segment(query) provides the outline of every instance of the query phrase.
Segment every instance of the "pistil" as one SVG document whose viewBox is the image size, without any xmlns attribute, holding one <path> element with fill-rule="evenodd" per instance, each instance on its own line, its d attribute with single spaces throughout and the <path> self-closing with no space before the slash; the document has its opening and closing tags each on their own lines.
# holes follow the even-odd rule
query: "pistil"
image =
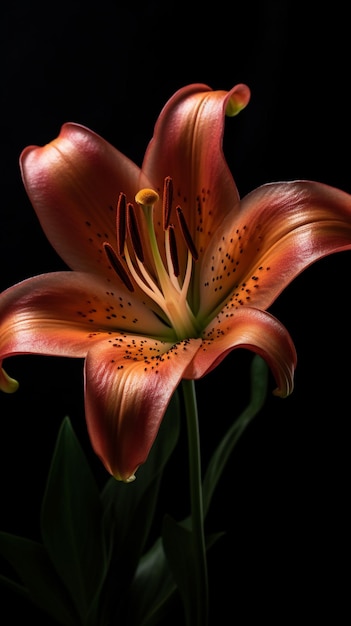
<svg viewBox="0 0 351 626">
<path fill-rule="evenodd" d="M 152 189 L 142 189 L 135 196 L 136 203 L 142 210 L 142 216 L 145 221 L 148 240 L 142 240 L 138 225 L 138 221 L 133 204 L 127 202 L 125 194 L 121 193 L 117 205 L 116 223 L 117 245 L 117 253 L 108 242 L 104 242 L 104 250 L 111 265 L 128 289 L 133 292 L 135 284 L 155 302 L 165 315 L 177 338 L 181 339 L 199 336 L 200 328 L 187 300 L 188 291 L 192 274 L 193 264 L 198 258 L 197 252 L 181 208 L 177 205 L 176 212 L 179 228 L 187 249 L 187 259 L 183 279 L 180 275 L 180 268 L 174 224 L 171 223 L 173 192 L 173 185 L 171 177 L 165 177 L 163 193 L 163 218 L 165 265 L 158 245 L 154 225 L 154 206 L 159 200 L 159 194 Z M 154 270 L 148 269 L 146 260 L 151 254 Z"/>
<path fill-rule="evenodd" d="M 192 269 L 193 258 L 189 251 L 187 265 L 183 284 L 179 277 L 179 266 L 176 242 L 173 226 L 170 222 L 172 195 L 173 191 L 171 178 L 165 179 L 163 213 L 164 217 L 165 249 L 167 264 L 166 270 L 158 245 L 154 227 L 154 207 L 159 198 L 157 192 L 151 189 L 142 189 L 136 194 L 135 201 L 142 208 L 147 227 L 150 249 L 157 273 L 157 285 L 148 272 L 136 253 L 136 260 L 140 271 L 144 279 L 141 285 L 138 279 L 126 243 L 124 250 L 128 267 L 134 278 L 144 290 L 160 307 L 166 315 L 179 339 L 197 336 L 199 331 L 197 327 L 196 320 L 188 304 L 187 295 Z"/>
</svg>

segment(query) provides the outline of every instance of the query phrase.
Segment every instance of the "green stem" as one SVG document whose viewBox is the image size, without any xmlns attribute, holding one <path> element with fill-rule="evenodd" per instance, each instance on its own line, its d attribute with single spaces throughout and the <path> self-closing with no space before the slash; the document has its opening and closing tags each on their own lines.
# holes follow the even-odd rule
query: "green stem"
<svg viewBox="0 0 351 626">
<path fill-rule="evenodd" d="M 190 487 L 191 511 L 191 529 L 192 535 L 194 564 L 196 575 L 196 596 L 195 600 L 197 609 L 197 626 L 206 626 L 208 623 L 208 582 L 207 563 L 205 539 L 204 526 L 204 512 L 202 486 L 200 442 L 196 393 L 194 380 L 182 380 L 182 385 L 187 422 L 189 461 Z"/>
</svg>

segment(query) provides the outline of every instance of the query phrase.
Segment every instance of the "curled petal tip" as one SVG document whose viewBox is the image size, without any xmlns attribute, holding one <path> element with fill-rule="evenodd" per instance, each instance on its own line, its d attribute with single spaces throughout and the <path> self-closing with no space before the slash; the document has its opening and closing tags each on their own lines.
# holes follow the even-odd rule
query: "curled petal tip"
<svg viewBox="0 0 351 626">
<path fill-rule="evenodd" d="M 3 368 L 0 368 L 0 390 L 4 391 L 6 393 L 13 393 L 18 390 L 19 385 L 18 381 L 12 378 L 7 374 Z"/>
<path fill-rule="evenodd" d="M 134 482 L 136 478 L 135 474 L 130 475 L 127 479 L 123 477 L 119 474 L 115 474 L 114 477 L 117 481 L 121 482 L 128 483 Z"/>
<path fill-rule="evenodd" d="M 285 388 L 277 388 L 273 390 L 273 395 L 277 397 L 283 398 L 287 398 L 288 396 L 292 394 L 294 385 L 292 380 L 290 384 L 290 385 Z"/>
<path fill-rule="evenodd" d="M 131 476 L 126 479 L 125 480 L 124 482 L 128 483 L 133 482 L 134 482 L 134 481 L 136 478 L 135 474 L 132 474 Z"/>
<path fill-rule="evenodd" d="M 245 108 L 249 102 L 251 95 L 250 89 L 247 85 L 243 84 L 238 84 L 232 91 L 231 89 L 230 96 L 226 104 L 225 114 L 229 117 L 237 116 L 241 111 Z"/>
</svg>

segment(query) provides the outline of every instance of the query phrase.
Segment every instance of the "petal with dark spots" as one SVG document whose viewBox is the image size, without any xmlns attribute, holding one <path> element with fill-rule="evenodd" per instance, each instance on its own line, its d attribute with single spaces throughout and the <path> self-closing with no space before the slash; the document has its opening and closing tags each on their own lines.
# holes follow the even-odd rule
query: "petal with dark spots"
<svg viewBox="0 0 351 626">
<path fill-rule="evenodd" d="M 281 323 L 269 313 L 256 309 L 245 307 L 220 320 L 216 319 L 206 328 L 202 345 L 184 373 L 184 378 L 196 379 L 204 376 L 220 364 L 229 352 L 238 348 L 248 349 L 260 355 L 268 364 L 271 369 L 276 381 L 277 387 L 275 394 L 284 397 L 289 395 L 293 390 L 294 373 L 297 361 L 295 348 L 289 333 Z"/>
<path fill-rule="evenodd" d="M 181 341 L 176 344 L 165 343 L 144 337 L 117 334 L 94 345 L 87 355 L 85 370 L 85 399 L 88 430 L 93 447 L 108 471 L 119 480 L 128 481 L 132 479 L 137 469 L 146 459 L 157 434 L 161 422 L 172 395 L 183 376 L 184 371 L 192 360 L 201 344 L 201 339 L 196 339 Z"/>
</svg>

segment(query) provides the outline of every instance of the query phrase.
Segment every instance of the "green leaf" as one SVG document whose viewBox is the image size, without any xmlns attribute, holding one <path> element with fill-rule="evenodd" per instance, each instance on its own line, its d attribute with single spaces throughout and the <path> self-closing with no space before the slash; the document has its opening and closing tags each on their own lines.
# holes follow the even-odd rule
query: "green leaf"
<svg viewBox="0 0 351 626">
<path fill-rule="evenodd" d="M 154 626 L 159 623 L 162 618 L 166 617 L 170 603 L 173 599 L 177 588 L 166 558 L 161 539 L 160 537 L 157 540 L 139 562 L 132 584 L 129 591 L 129 605 L 128 618 L 130 626 Z"/>
<path fill-rule="evenodd" d="M 256 354 L 252 360 L 251 371 L 251 395 L 249 404 L 239 417 L 235 420 L 232 426 L 227 432 L 213 454 L 208 465 L 203 482 L 203 496 L 204 516 L 208 511 L 212 497 L 219 480 L 236 444 L 246 428 L 249 424 L 262 408 L 265 402 L 267 393 L 268 373 L 268 367 L 265 361 Z"/>
<path fill-rule="evenodd" d="M 202 607 L 199 607 L 196 601 L 194 602 L 198 595 L 197 591 L 194 587 L 198 581 L 198 574 L 194 556 L 194 544 L 191 531 L 174 520 L 171 516 L 167 515 L 164 519 L 162 534 L 165 552 L 181 596 L 185 614 L 187 626 L 201 625 L 203 621 L 199 620 L 199 613 L 202 613 Z M 205 608 L 205 615 L 208 609 Z"/>
<path fill-rule="evenodd" d="M 147 460 L 138 470 L 135 481 L 127 484 L 119 482 L 112 478 L 108 481 L 101 497 L 104 510 L 104 523 L 106 535 L 106 542 L 110 544 L 111 563 L 105 586 L 105 614 L 121 615 L 126 608 L 126 594 L 142 555 L 150 530 L 154 516 L 158 497 L 160 483 L 164 468 L 175 447 L 178 440 L 180 419 L 179 399 L 177 391 L 173 396 L 160 427 L 158 434 Z M 112 599 L 114 603 L 114 607 L 109 606 Z M 118 594 L 111 592 L 118 589 Z"/>
<path fill-rule="evenodd" d="M 83 624 L 88 624 L 88 614 L 97 599 L 106 570 L 106 563 L 101 526 L 101 511 L 100 494 L 83 452 L 71 426 L 70 420 L 66 417 L 61 426 L 52 461 L 41 511 L 41 526 L 43 543 L 54 566 L 70 595 Z"/>
<path fill-rule="evenodd" d="M 145 555 L 141 558 L 129 591 L 130 596 L 128 618 L 129 626 L 155 626 L 169 614 L 170 607 L 178 592 L 178 588 L 166 557 L 163 541 L 158 538 Z M 190 517 L 177 524 L 181 529 L 176 528 L 175 533 L 179 536 L 182 544 L 182 536 L 186 537 L 186 542 L 190 537 Z M 170 543 L 172 551 L 174 525 L 175 521 L 167 519 L 166 524 L 168 528 L 163 536 L 163 540 Z M 208 549 L 225 533 L 217 533 L 206 537 L 206 548 Z M 183 545 L 181 545 L 180 554 L 183 559 Z M 175 557 L 178 561 L 178 554 L 175 550 Z M 180 568 L 180 576 L 183 573 Z"/>
<path fill-rule="evenodd" d="M 4 575 L 0 574 L 0 584 L 7 588 L 12 592 L 21 597 L 25 599 L 30 603 L 31 599 L 28 589 L 22 585 Z"/>
<path fill-rule="evenodd" d="M 76 613 L 69 596 L 61 581 L 57 575 L 43 546 L 39 543 L 0 531 L 0 553 L 10 564 L 22 583 L 22 586 L 14 579 L 2 575 L 1 582 L 16 592 L 32 601 L 35 605 L 46 612 L 60 624 L 64 626 L 79 626 L 81 623 Z"/>
<path fill-rule="evenodd" d="M 202 626 L 206 621 L 207 607 L 199 604 L 195 599 L 203 597 L 201 586 L 199 594 L 194 586 L 202 583 L 201 579 L 199 579 L 197 563 L 194 557 L 194 542 L 189 518 L 181 522 L 176 522 L 171 516 L 166 515 L 163 522 L 162 535 L 164 551 L 178 589 L 181 596 L 186 618 L 186 624 L 189 626 Z M 224 534 L 222 533 L 216 533 L 206 537 L 206 551 Z"/>
</svg>

